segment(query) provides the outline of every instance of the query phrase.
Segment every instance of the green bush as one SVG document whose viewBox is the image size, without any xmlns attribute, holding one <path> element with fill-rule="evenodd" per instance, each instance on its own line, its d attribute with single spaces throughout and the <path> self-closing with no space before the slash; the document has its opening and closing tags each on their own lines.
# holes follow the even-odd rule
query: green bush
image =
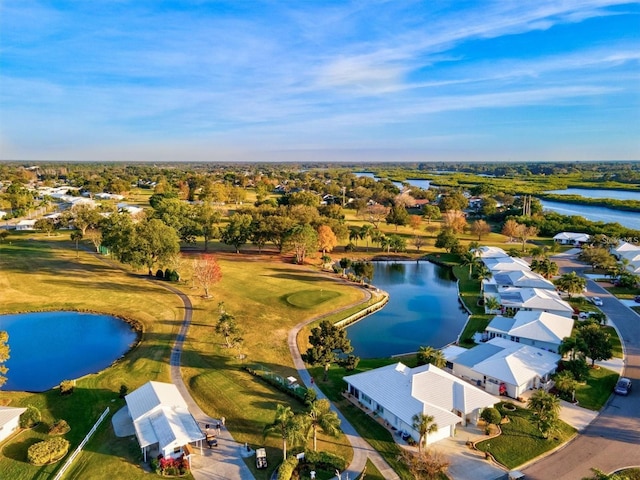
<svg viewBox="0 0 640 480">
<path fill-rule="evenodd" d="M 124 398 L 126 396 L 128 392 L 128 388 L 125 384 L 121 384 L 119 392 L 119 396 L 120 398 Z"/>
<path fill-rule="evenodd" d="M 336 470 L 342 471 L 346 469 L 347 465 L 346 461 L 343 457 L 327 452 L 306 451 L 303 461 L 304 463 L 312 466 L 316 470 L 327 470 L 332 471 Z"/>
<path fill-rule="evenodd" d="M 162 269 L 158 269 L 155 275 L 157 279 L 164 279 L 164 273 Z"/>
<path fill-rule="evenodd" d="M 291 456 L 283 462 L 279 468 L 278 473 L 277 480 L 290 480 L 292 476 L 294 471 L 298 465 L 298 460 L 295 456 Z"/>
<path fill-rule="evenodd" d="M 172 282 L 178 282 L 179 280 L 179 274 L 174 270 L 167 268 L 164 273 L 164 276 L 165 280 Z"/>
<path fill-rule="evenodd" d="M 28 460 L 31 464 L 38 465 L 44 465 L 57 462 L 67 454 L 69 447 L 69 443 L 66 439 L 59 437 L 48 439 L 34 444 L 29 447 L 27 453 Z"/>
<path fill-rule="evenodd" d="M 340 365 L 345 367 L 344 368 L 348 371 L 352 371 L 356 369 L 359 363 L 360 359 L 359 357 L 353 355 L 349 355 L 344 360 L 340 362 Z"/>
<path fill-rule="evenodd" d="M 491 407 L 492 408 L 486 408 L 482 411 L 481 415 L 481 419 L 484 420 L 488 424 L 499 425 L 501 421 L 502 417 L 501 413 L 495 408 Z"/>
<path fill-rule="evenodd" d="M 578 359 L 563 361 L 562 364 L 563 368 L 571 372 L 576 380 L 580 382 L 586 381 L 589 375 L 589 367 L 586 361 L 581 358 L 576 358 Z"/>
<path fill-rule="evenodd" d="M 61 419 L 54 422 L 49 431 L 50 436 L 51 435 L 61 435 L 65 434 L 70 431 L 70 427 L 66 421 L 62 419 Z"/>
<path fill-rule="evenodd" d="M 29 405 L 26 411 L 21 415 L 20 420 L 20 427 L 25 428 L 30 428 L 40 423 L 41 419 L 41 413 L 39 409 L 33 405 Z"/>
<path fill-rule="evenodd" d="M 63 395 L 70 395 L 73 393 L 74 387 L 74 382 L 71 380 L 63 380 L 60 384 L 60 394 Z"/>
</svg>

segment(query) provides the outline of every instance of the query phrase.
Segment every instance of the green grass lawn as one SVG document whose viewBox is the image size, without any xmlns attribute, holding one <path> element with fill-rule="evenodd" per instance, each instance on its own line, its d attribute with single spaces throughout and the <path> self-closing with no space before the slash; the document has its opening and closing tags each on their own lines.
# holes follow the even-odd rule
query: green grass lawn
<svg viewBox="0 0 640 480">
<path fill-rule="evenodd" d="M 40 405 L 46 423 L 63 417 L 72 429 L 66 436 L 74 448 L 107 405 L 113 408 L 123 405 L 117 394 L 122 383 L 131 391 L 149 380 L 169 382 L 169 352 L 183 318 L 183 307 L 179 298 L 145 275 L 105 263 L 82 250 L 78 259 L 66 233 L 50 237 L 31 232 L 26 235 L 12 234 L 10 242 L 0 243 L 0 303 L 3 313 L 66 309 L 94 311 L 122 316 L 138 322 L 143 328 L 140 344 L 109 369 L 77 380 L 77 392 L 70 397 L 60 397 L 55 390 L 43 393 L 4 392 L 0 402 L 14 406 Z M 287 343 L 287 332 L 299 321 L 365 300 L 362 291 L 306 268 L 274 261 L 248 261 L 243 256 L 227 255 L 219 259 L 224 278 L 213 290 L 214 299 L 204 300 L 199 289 L 191 289 L 188 281 L 177 286 L 190 295 L 194 306 L 193 322 L 183 349 L 183 377 L 200 406 L 211 416 L 225 415 L 231 432 L 237 440 L 255 446 L 263 444 L 262 431 L 264 425 L 272 421 L 277 403 L 287 403 L 300 410 L 297 402 L 257 380 L 242 370 L 235 350 L 225 349 L 223 338 L 215 334 L 213 326 L 219 315 L 219 302 L 224 302 L 225 310 L 235 316 L 244 340 L 242 351 L 248 361 L 260 363 L 285 376 L 295 374 Z M 140 452 L 135 439 L 116 439 L 107 417 L 66 477 L 99 479 L 124 478 L 133 480 L 147 476 L 140 466 Z M 48 478 L 61 464 L 36 468 L 25 463 L 26 448 L 45 433 L 36 428 L 6 442 L 0 456 L 0 471 L 9 472 L 12 479 Z M 318 446 L 351 459 L 352 451 L 344 437 L 337 440 L 322 437 Z M 264 442 L 274 460 L 281 454 L 281 443 L 275 435 Z M 293 307 L 287 300 L 288 295 L 305 291 L 321 293 L 298 295 L 298 299 L 308 299 L 306 308 Z M 189 279 L 190 260 L 186 258 L 181 268 L 182 278 Z M 278 462 L 267 472 L 261 471 L 256 478 L 266 478 Z"/>
<path fill-rule="evenodd" d="M 576 397 L 581 407 L 596 411 L 600 410 L 606 402 L 611 394 L 619 376 L 616 372 L 605 368 L 589 369 L 589 377 L 585 384 L 580 384 L 576 390 Z"/>
<path fill-rule="evenodd" d="M 473 335 L 477 332 L 483 332 L 486 328 L 494 316 L 492 315 L 471 315 L 460 337 L 459 345 L 463 347 L 468 348 L 474 347 L 475 343 L 473 340 Z"/>
<path fill-rule="evenodd" d="M 307 309 L 313 308 L 323 303 L 331 300 L 340 296 L 340 293 L 336 291 L 328 291 L 326 292 L 322 289 L 313 289 L 311 290 L 304 290 L 290 294 L 285 295 L 285 300 L 289 305 L 300 308 Z"/>
<path fill-rule="evenodd" d="M 623 352 L 621 340 L 616 331 L 613 327 L 609 326 L 602 327 L 610 334 L 610 339 L 612 347 L 613 355 L 614 358 L 623 358 Z"/>
<path fill-rule="evenodd" d="M 533 414 L 528 410 L 517 407 L 515 411 L 508 413 L 509 422 L 501 425 L 502 432 L 500 436 L 478 443 L 477 448 L 482 451 L 489 451 L 496 460 L 510 469 L 514 468 L 544 453 L 557 447 L 571 438 L 577 432 L 574 428 L 560 420 L 557 432 L 550 434 L 548 439 L 544 439 L 533 422 Z"/>
</svg>

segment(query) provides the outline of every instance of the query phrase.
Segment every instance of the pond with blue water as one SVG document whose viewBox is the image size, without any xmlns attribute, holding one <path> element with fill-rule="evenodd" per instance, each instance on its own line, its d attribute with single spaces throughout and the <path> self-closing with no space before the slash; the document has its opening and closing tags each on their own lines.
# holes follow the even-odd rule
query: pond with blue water
<svg viewBox="0 0 640 480">
<path fill-rule="evenodd" d="M 111 316 L 86 313 L 64 311 L 62 312 L 44 312 L 9 315 L 0 315 L 0 329 L 8 332 L 9 337 L 10 359 L 4 364 L 8 369 L 4 390 L 37 392 L 51 389 L 64 380 L 70 380 L 103 370 L 128 351 L 136 342 L 137 334 L 125 321 Z"/>
<path fill-rule="evenodd" d="M 457 283 L 450 269 L 425 261 L 374 262 L 374 270 L 373 285 L 389 293 L 389 301 L 384 308 L 352 325 L 347 328 L 348 337 L 354 349 L 354 354 L 364 358 L 384 357 L 417 351 L 420 346 L 431 346 L 439 348 L 455 341 L 464 326 L 468 316 L 458 301 Z"/>
</svg>

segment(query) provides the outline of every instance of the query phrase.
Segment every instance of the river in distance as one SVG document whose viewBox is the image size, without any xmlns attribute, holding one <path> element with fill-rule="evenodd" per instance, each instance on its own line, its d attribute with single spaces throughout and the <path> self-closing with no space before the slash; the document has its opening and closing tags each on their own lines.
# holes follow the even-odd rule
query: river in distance
<svg viewBox="0 0 640 480">
<path fill-rule="evenodd" d="M 464 326 L 468 316 L 458 301 L 457 283 L 449 268 L 439 266 L 427 261 L 408 261 L 404 262 L 374 262 L 374 272 L 373 285 L 389 293 L 389 301 L 384 308 L 348 327 L 347 334 L 354 348 L 354 354 L 363 358 L 386 357 L 398 354 L 416 352 L 420 346 L 431 346 L 439 348 L 455 341 Z"/>
</svg>

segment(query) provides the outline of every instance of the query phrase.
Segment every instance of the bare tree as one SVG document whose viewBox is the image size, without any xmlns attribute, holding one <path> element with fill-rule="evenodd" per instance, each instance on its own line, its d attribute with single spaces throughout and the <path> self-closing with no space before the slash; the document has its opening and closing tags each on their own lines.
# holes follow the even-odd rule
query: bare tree
<svg viewBox="0 0 640 480">
<path fill-rule="evenodd" d="M 220 267 L 213 255 L 202 255 L 194 260 L 193 273 L 193 278 L 204 290 L 204 298 L 211 298 L 209 291 L 212 286 L 221 280 L 222 274 Z"/>
<path fill-rule="evenodd" d="M 390 211 L 389 207 L 386 207 L 380 204 L 376 204 L 372 205 L 369 205 L 360 211 L 359 212 L 359 216 L 369 223 L 373 224 L 377 230 L 381 221 L 385 220 Z"/>
</svg>

